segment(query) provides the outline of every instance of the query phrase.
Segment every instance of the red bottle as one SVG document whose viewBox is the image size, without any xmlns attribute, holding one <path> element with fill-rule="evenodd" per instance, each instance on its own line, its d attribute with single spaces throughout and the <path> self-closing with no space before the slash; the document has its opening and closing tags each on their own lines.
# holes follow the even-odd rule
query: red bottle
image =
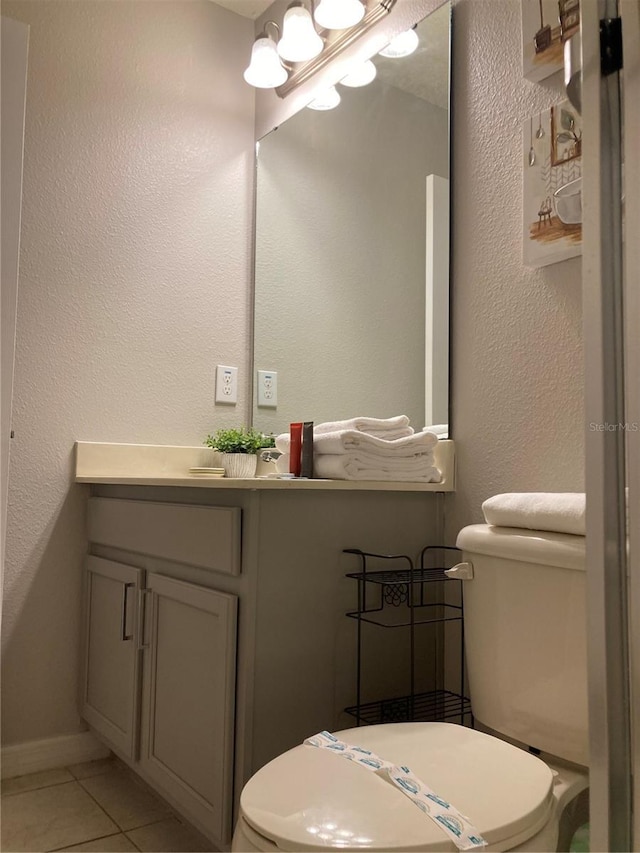
<svg viewBox="0 0 640 853">
<path fill-rule="evenodd" d="M 303 426 L 302 422 L 290 423 L 290 473 L 298 477 L 301 475 L 301 461 L 302 439 L 302 434 Z"/>
</svg>

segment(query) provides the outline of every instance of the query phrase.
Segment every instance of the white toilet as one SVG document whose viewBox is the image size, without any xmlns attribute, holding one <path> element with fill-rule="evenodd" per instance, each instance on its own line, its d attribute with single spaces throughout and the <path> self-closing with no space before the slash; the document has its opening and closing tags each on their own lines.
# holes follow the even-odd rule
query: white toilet
<svg viewBox="0 0 640 853">
<path fill-rule="evenodd" d="M 588 781 L 584 536 L 473 524 L 460 532 L 457 543 L 470 567 L 458 572 L 472 576 L 464 583 L 465 646 L 471 699 L 476 724 L 491 730 L 495 735 L 448 723 L 401 723 L 354 728 L 335 734 L 341 740 L 370 750 L 393 764 L 408 766 L 418 778 L 470 819 L 487 844 L 486 851 L 553 851 L 567 848 L 573 830 L 583 821 Z M 232 851 L 376 850 L 381 851 L 454 851 L 458 849 L 439 827 L 391 784 L 326 750 L 300 745 L 270 762 L 252 777 L 242 792 Z M 496 735 L 519 742 L 517 747 Z"/>
</svg>

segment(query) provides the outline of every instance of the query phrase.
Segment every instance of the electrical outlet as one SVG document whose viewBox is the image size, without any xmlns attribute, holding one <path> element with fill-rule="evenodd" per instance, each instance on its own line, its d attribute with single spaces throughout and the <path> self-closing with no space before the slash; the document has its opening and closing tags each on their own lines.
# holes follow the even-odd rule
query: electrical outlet
<svg viewBox="0 0 640 853">
<path fill-rule="evenodd" d="M 258 370 L 257 403 L 258 407 L 266 407 L 277 408 L 277 371 Z"/>
<path fill-rule="evenodd" d="M 216 382 L 215 403 L 236 404 L 238 391 L 238 368 L 221 365 L 217 365 L 216 374 Z"/>
</svg>

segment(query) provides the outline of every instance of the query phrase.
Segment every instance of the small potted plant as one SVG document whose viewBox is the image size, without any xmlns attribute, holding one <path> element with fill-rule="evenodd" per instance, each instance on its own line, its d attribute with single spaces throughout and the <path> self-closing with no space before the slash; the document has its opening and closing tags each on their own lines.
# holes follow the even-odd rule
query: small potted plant
<svg viewBox="0 0 640 853">
<path fill-rule="evenodd" d="M 222 464 L 225 470 L 225 476 L 233 478 L 251 478 L 255 476 L 257 464 L 257 455 L 262 448 L 264 437 L 262 433 L 252 428 L 242 427 L 238 429 L 220 429 L 213 435 L 206 436 L 205 445 L 222 454 Z"/>
</svg>

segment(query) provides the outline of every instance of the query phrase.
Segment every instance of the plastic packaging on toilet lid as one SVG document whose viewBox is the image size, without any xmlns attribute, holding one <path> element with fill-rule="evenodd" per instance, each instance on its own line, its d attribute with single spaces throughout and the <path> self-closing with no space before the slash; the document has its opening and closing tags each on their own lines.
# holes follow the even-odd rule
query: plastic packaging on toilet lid
<svg viewBox="0 0 640 853">
<path fill-rule="evenodd" d="M 451 840 L 405 796 L 378 776 L 323 750 L 300 745 L 275 759 L 254 775 L 241 794 L 241 812 L 249 824 L 283 851 L 321 850 L 326 849 L 404 851 L 457 851 Z M 374 751 L 378 756 L 395 764 L 408 766 L 422 781 L 471 820 L 488 844 L 506 850 L 537 834 L 551 817 L 553 804 L 553 775 L 549 767 L 536 757 L 498 739 L 465 727 L 444 723 L 402 723 L 356 728 L 335 733 L 342 741 Z"/>
</svg>

